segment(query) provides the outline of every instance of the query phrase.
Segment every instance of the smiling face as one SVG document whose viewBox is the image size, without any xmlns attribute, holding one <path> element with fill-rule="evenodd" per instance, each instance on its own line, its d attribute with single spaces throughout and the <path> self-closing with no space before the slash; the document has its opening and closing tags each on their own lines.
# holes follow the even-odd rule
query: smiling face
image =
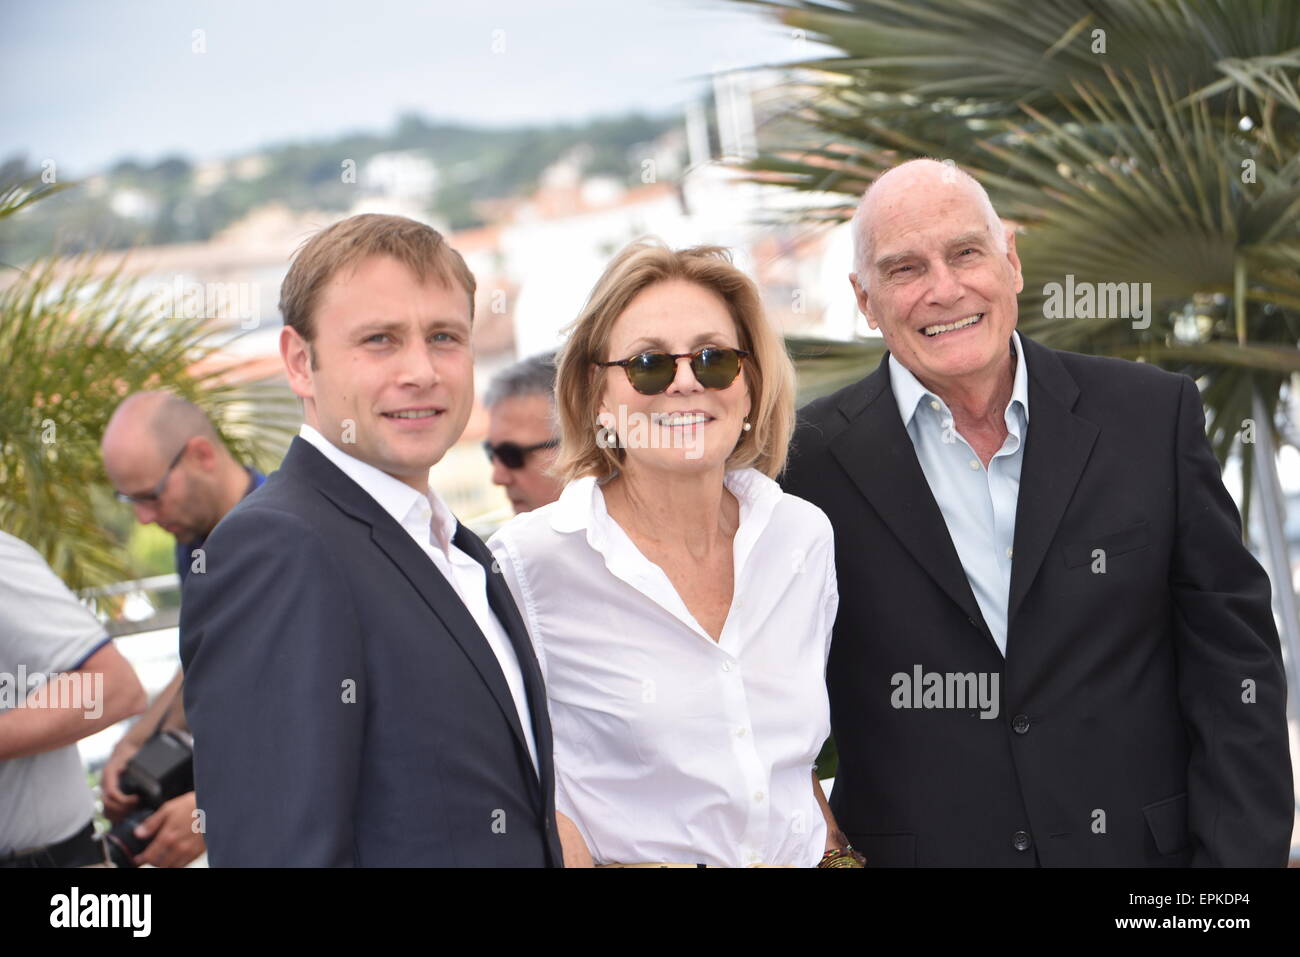
<svg viewBox="0 0 1300 957">
<path fill-rule="evenodd" d="M 410 269 L 392 257 L 372 256 L 332 277 L 321 292 L 314 314 L 313 362 L 306 343 L 294 329 L 284 328 L 280 345 L 293 391 L 303 399 L 306 421 L 341 450 L 424 492 L 428 486 L 428 472 L 463 433 L 473 402 L 473 363 L 470 342 L 471 323 L 468 294 L 457 285 L 444 286 L 432 277 L 422 284 Z"/>
<path fill-rule="evenodd" d="M 634 389 L 622 367 L 597 368 L 597 374 L 605 378 L 600 417 L 615 424 L 625 447 L 624 468 L 681 471 L 722 469 L 736 445 L 751 407 L 743 361 L 739 376 L 724 390 L 705 389 L 696 379 L 688 359 L 678 359 L 675 377 L 665 393 L 645 396 Z M 711 290 L 689 281 L 671 280 L 650 285 L 635 296 L 614 323 L 602 358 L 607 361 L 626 359 L 642 352 L 693 353 L 705 347 L 741 348 L 736 327 L 724 299 Z"/>
<path fill-rule="evenodd" d="M 1002 252 L 977 186 L 963 176 L 954 177 L 941 163 L 917 163 L 894 169 L 880 178 L 867 197 L 868 213 L 862 224 L 870 253 L 864 290 L 854 281 L 857 300 L 871 327 L 880 329 L 889 351 L 924 384 L 938 392 L 996 378 L 1009 360 L 1008 341 L 1017 321 L 1017 293 L 1024 287 L 1013 234 L 1006 230 L 1006 249 Z"/>
</svg>

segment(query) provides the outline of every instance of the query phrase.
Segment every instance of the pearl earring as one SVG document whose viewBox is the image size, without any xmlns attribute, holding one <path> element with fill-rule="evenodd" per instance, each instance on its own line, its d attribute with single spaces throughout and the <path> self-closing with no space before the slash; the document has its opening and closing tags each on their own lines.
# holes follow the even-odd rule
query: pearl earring
<svg viewBox="0 0 1300 957">
<path fill-rule="evenodd" d="M 751 423 L 747 419 L 743 425 L 743 431 L 750 431 L 752 427 Z"/>
</svg>

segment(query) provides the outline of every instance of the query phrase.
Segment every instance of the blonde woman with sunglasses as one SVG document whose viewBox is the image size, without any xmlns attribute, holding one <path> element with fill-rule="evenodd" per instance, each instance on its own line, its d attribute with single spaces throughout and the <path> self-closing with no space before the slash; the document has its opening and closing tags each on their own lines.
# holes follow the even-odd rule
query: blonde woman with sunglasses
<svg viewBox="0 0 1300 957">
<path fill-rule="evenodd" d="M 784 465 L 794 417 L 794 372 L 781 340 L 764 318 L 756 288 L 718 246 L 673 251 L 656 242 L 640 242 L 619 253 L 599 279 L 559 358 L 556 395 L 562 440 L 554 469 L 566 483 L 559 501 L 515 518 L 488 543 L 526 621 L 545 679 L 555 738 L 558 820 L 568 866 L 853 866 L 860 862 L 838 831 L 815 774 L 814 760 L 830 731 L 824 669 L 838 601 L 830 523 L 820 509 L 781 490 L 774 479 Z"/>
</svg>

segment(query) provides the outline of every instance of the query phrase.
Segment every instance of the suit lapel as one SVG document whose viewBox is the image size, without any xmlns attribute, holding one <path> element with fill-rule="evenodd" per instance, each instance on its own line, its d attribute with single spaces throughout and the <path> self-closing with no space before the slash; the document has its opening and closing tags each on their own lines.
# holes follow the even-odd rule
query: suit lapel
<svg viewBox="0 0 1300 957">
<path fill-rule="evenodd" d="M 1072 413 L 1080 391 L 1054 352 L 1020 335 L 1029 374 L 1029 400 L 1030 418 L 1022 466 L 1017 508 L 1008 614 L 1008 638 L 1018 609 L 1034 581 L 1087 462 L 1099 431 L 1095 424 Z"/>
<path fill-rule="evenodd" d="M 562 866 L 563 857 L 555 824 L 555 784 L 553 758 L 553 743 L 545 688 L 534 650 L 525 625 L 502 574 L 494 570 L 494 559 L 484 543 L 471 531 L 458 522 L 453 542 L 485 568 L 489 604 L 512 644 L 522 672 L 537 753 L 540 791 L 544 811 L 543 830 L 553 864 Z"/>
<path fill-rule="evenodd" d="M 527 747 L 513 699 L 499 663 L 473 617 L 451 585 L 413 539 L 368 493 L 300 437 L 295 437 L 282 466 L 285 470 L 297 472 L 305 477 L 341 510 L 370 526 L 372 540 L 416 590 L 474 666 L 496 701 L 520 745 L 527 752 Z"/>
<path fill-rule="evenodd" d="M 894 401 L 886 353 L 877 370 L 862 381 L 862 388 L 848 392 L 839 408 L 847 423 L 841 437 L 830 444 L 831 450 L 892 532 L 938 584 L 982 629 L 990 642 L 994 641 L 982 616 L 940 510 L 929 487 Z M 1099 431 L 1096 425 L 1072 413 L 1080 391 L 1055 353 L 1021 334 L 1029 378 L 1030 421 L 1022 465 L 1013 546 L 1013 560 L 1008 607 L 1008 637 L 1018 609 L 1036 577 L 1087 462 Z"/>
<path fill-rule="evenodd" d="M 544 686 L 534 650 L 526 628 L 502 575 L 493 571 L 494 559 L 479 537 L 458 522 L 453 544 L 475 559 L 485 570 L 489 603 L 512 644 L 522 672 L 538 752 L 539 768 L 546 793 L 550 793 L 549 777 L 552 769 L 543 756 L 551 753 L 551 733 Z"/>
<path fill-rule="evenodd" d="M 887 352 L 878 369 L 864 380 L 862 389 L 848 393 L 839 409 L 849 422 L 840 436 L 830 443 L 831 451 L 889 529 L 946 594 L 980 627 L 987 640 L 997 648 L 977 603 L 940 510 L 922 470 L 913 445 L 905 429 L 891 388 Z"/>
<path fill-rule="evenodd" d="M 406 531 L 385 513 L 386 522 L 376 522 L 372 527 L 372 539 L 421 595 L 425 602 L 441 620 L 447 631 L 470 660 L 488 688 L 510 726 L 520 746 L 527 752 L 527 746 L 513 698 L 499 662 L 474 618 L 453 587 Z"/>
</svg>

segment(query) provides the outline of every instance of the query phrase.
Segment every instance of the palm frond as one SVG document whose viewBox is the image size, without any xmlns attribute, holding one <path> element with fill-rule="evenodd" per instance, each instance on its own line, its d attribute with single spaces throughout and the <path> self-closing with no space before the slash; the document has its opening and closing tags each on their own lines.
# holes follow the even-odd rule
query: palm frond
<svg viewBox="0 0 1300 957">
<path fill-rule="evenodd" d="M 119 267 L 99 277 L 93 255 L 67 260 L 53 255 L 35 264 L 0 292 L 0 352 L 8 365 L 0 395 L 0 528 L 32 544 L 71 587 L 80 588 L 120 580 L 131 573 L 124 550 L 102 521 L 111 498 L 99 455 L 99 440 L 114 408 L 129 392 L 167 387 L 203 407 L 238 458 L 265 462 L 288 438 L 296 409 L 292 397 L 257 384 L 241 384 L 239 367 L 195 373 L 195 365 L 214 356 L 232 337 L 210 327 L 207 320 L 164 316 L 132 291 L 134 284 Z"/>
</svg>

